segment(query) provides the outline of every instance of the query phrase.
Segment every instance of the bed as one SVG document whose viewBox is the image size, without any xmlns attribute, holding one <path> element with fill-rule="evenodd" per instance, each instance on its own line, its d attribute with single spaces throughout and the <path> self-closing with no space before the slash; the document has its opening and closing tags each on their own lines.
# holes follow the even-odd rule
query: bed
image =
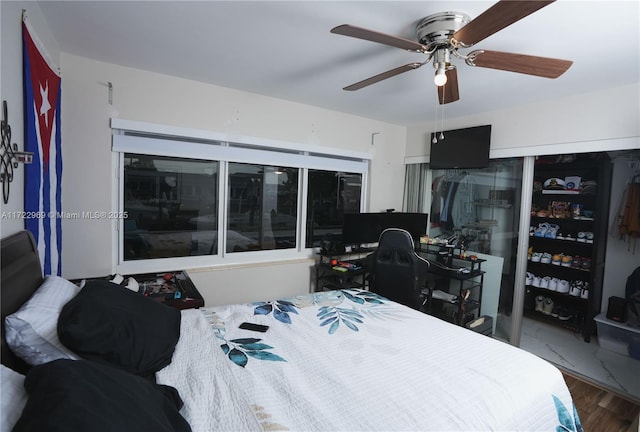
<svg viewBox="0 0 640 432">
<path fill-rule="evenodd" d="M 59 339 L 69 345 L 58 350 L 61 357 L 35 365 L 22 362 L 6 345 L 5 318 L 20 312 L 31 295 L 40 291 L 49 278 L 43 279 L 31 237 L 23 232 L 2 241 L 2 304 L 3 422 L 17 422 L 17 430 L 30 430 L 24 412 L 37 412 L 39 418 L 48 415 L 29 406 L 39 391 L 46 393 L 52 374 L 81 378 L 65 379 L 54 389 L 73 392 L 82 387 L 75 404 L 57 413 L 56 424 L 78 424 L 83 402 L 94 385 L 94 377 L 107 374 L 110 383 L 122 383 L 132 395 L 123 402 L 118 389 L 100 386 L 100 392 L 116 392 L 91 405 L 99 423 L 89 430 L 137 430 L 117 418 L 127 418 L 129 407 L 134 406 L 133 422 L 148 411 L 164 422 L 152 430 L 200 431 L 281 430 L 355 431 L 360 430 L 539 430 L 582 431 L 569 391 L 559 370 L 540 358 L 502 342 L 424 314 L 367 291 L 355 289 L 325 292 L 271 301 L 178 311 L 117 287 L 84 287 L 57 311 Z M 77 302 L 87 291 L 123 293 L 128 301 L 154 304 L 151 314 L 171 311 L 167 317 L 154 317 L 157 332 L 152 335 L 145 321 L 148 312 L 136 313 L 139 303 L 131 304 L 130 315 L 97 322 L 118 326 L 120 321 L 136 321 L 126 329 L 147 333 L 144 340 L 158 338 L 162 347 L 141 365 L 124 356 L 105 355 L 103 347 L 87 349 L 68 337 L 68 321 L 83 324 L 78 332 L 94 341 L 97 335 L 88 329 L 98 303 Z M 15 397 L 23 404 L 9 409 L 5 405 L 5 371 L 10 371 L 15 381 L 32 391 Z M 267 326 L 265 333 L 239 328 L 244 321 Z M 140 332 L 137 340 L 119 339 L 117 345 L 141 345 Z M 29 263 L 13 271 L 16 258 Z M 137 407 L 140 399 L 152 402 L 152 406 Z M 90 303 L 93 314 L 84 314 Z"/>
</svg>

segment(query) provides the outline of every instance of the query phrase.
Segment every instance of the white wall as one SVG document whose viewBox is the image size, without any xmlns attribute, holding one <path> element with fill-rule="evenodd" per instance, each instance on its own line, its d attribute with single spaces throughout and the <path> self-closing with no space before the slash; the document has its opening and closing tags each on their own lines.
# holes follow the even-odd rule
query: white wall
<svg viewBox="0 0 640 432">
<path fill-rule="evenodd" d="M 576 152 L 599 151 L 617 148 L 638 148 L 640 133 L 640 106 L 638 99 L 640 92 L 640 85 L 636 83 L 631 85 L 595 92 L 566 97 L 544 102 L 471 116 L 445 120 L 444 130 L 488 124 L 492 125 L 491 148 L 490 157 L 500 157 L 551 154 Z M 434 125 L 428 122 L 423 124 L 409 127 L 407 131 L 407 157 L 419 157 L 428 155 L 430 151 L 429 134 L 433 131 Z"/>
<path fill-rule="evenodd" d="M 237 136 L 251 136 L 365 152 L 376 155 L 371 164 L 369 210 L 377 211 L 391 207 L 401 208 L 404 175 L 403 151 L 405 139 L 405 128 L 317 108 L 149 72 L 103 63 L 63 53 L 61 58 L 64 75 L 63 104 L 64 157 L 66 174 L 63 192 L 65 210 L 71 212 L 111 210 L 116 168 L 112 160 L 109 119 L 113 117 L 194 129 L 222 132 Z M 280 266 L 260 266 L 253 270 L 233 271 L 233 278 L 228 277 L 232 270 L 197 272 L 198 286 L 209 304 L 245 300 L 250 296 L 241 293 L 239 287 L 250 288 L 255 298 L 263 297 L 265 289 L 260 281 L 269 280 L 275 282 L 278 292 L 284 294 L 300 293 L 309 291 L 309 270 L 312 260 L 305 262 L 289 263 L 285 272 Z M 112 221 L 67 220 L 63 225 L 64 240 L 63 255 L 64 275 L 71 278 L 108 274 L 113 270 Z M 113 84 L 113 105 L 109 104 L 107 83 Z M 372 145 L 371 135 L 379 132 Z"/>
</svg>

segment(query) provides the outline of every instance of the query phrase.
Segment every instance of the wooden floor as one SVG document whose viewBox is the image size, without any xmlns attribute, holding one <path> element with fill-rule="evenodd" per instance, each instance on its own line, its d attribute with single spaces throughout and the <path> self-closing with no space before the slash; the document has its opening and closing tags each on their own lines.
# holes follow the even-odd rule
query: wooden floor
<svg viewBox="0 0 640 432">
<path fill-rule="evenodd" d="M 564 377 L 574 401 L 582 425 L 585 432 L 640 432 L 638 421 L 640 414 L 640 406 L 625 398 L 596 386 L 568 373 L 563 372 Z"/>
</svg>

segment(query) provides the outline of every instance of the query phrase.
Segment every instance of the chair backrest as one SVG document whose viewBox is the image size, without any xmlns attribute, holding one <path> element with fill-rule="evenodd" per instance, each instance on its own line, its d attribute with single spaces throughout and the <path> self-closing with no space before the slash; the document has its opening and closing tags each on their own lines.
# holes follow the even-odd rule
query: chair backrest
<svg viewBox="0 0 640 432">
<path fill-rule="evenodd" d="M 429 262 L 420 257 L 414 250 L 414 242 L 410 234 L 405 230 L 397 228 L 390 228 L 383 231 L 379 239 L 378 246 L 371 258 L 371 271 L 370 290 L 387 298 L 415 309 L 421 308 L 420 294 L 426 279 L 429 266 Z"/>
</svg>

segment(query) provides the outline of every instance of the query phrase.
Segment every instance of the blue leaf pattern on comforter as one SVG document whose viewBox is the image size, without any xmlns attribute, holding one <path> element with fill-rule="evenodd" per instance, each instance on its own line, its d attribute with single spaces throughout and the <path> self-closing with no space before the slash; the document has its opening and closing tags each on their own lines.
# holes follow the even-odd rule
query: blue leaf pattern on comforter
<svg viewBox="0 0 640 432">
<path fill-rule="evenodd" d="M 559 423 L 561 424 L 556 427 L 556 432 L 584 432 L 574 403 L 573 407 L 573 416 L 565 406 L 556 395 L 552 395 L 557 412 Z"/>
<path fill-rule="evenodd" d="M 264 343 L 261 343 L 262 339 L 252 338 L 242 338 L 238 339 L 233 339 L 224 344 L 220 345 L 223 351 L 231 361 L 244 368 L 248 362 L 248 357 L 256 358 L 260 360 L 277 361 L 287 361 L 281 357 L 265 350 L 274 348 Z"/>
<path fill-rule="evenodd" d="M 388 300 L 372 292 L 359 290 L 342 290 L 337 291 L 313 294 L 313 304 L 306 305 L 319 307 L 317 314 L 321 327 L 327 326 L 329 334 L 334 334 L 342 327 L 357 333 L 365 320 L 365 316 L 373 319 L 400 318 L 396 314 L 386 310 L 385 306 Z M 246 367 L 250 358 L 261 360 L 287 362 L 284 358 L 270 351 L 273 347 L 256 338 L 227 339 L 225 323 L 214 313 L 207 316 L 216 336 L 221 342 L 221 348 L 227 357 L 235 364 L 242 367 Z M 292 315 L 299 315 L 298 309 L 305 306 L 296 303 L 296 298 L 264 302 L 257 302 L 249 304 L 253 309 L 254 316 L 271 316 L 277 321 L 284 324 L 292 325 Z M 347 305 L 344 301 L 348 301 L 351 305 Z"/>
<path fill-rule="evenodd" d="M 279 300 L 272 302 L 261 302 L 253 303 L 254 307 L 254 315 L 268 315 L 273 311 L 273 315 L 277 320 L 286 324 L 291 324 L 291 318 L 289 313 L 298 314 L 295 306 L 289 300 Z"/>
</svg>

